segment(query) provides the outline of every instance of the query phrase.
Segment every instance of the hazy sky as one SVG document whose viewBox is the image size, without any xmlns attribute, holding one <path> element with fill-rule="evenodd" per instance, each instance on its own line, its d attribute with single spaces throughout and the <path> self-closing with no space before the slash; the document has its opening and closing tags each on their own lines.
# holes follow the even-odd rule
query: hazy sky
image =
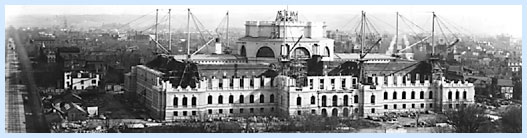
<svg viewBox="0 0 527 138">
<path fill-rule="evenodd" d="M 346 26 L 351 29 L 352 19 L 363 11 L 378 20 L 382 20 L 380 24 L 394 24 L 395 20 L 395 12 L 398 12 L 407 18 L 424 27 L 426 27 L 430 20 L 432 11 L 447 21 L 453 22 L 456 26 L 475 34 L 488 34 L 492 35 L 500 33 L 510 34 L 520 38 L 522 31 L 522 9 L 521 5 L 418 5 L 288 5 L 185 5 L 149 5 L 145 6 L 133 5 L 122 6 L 116 5 L 106 5 L 108 6 L 96 5 L 92 6 L 86 5 L 68 5 L 64 6 L 60 5 L 29 5 L 25 6 L 13 5 L 6 5 L 6 20 L 19 15 L 86 15 L 95 14 L 124 15 L 139 15 L 150 14 L 155 15 L 155 9 L 161 9 L 160 16 L 166 13 L 168 8 L 172 9 L 173 19 L 177 21 L 186 20 L 186 11 L 189 7 L 195 15 L 204 20 L 211 21 L 203 24 L 215 26 L 220 22 L 226 11 L 229 11 L 233 26 L 241 26 L 247 20 L 273 20 L 277 10 L 287 9 L 297 11 L 302 20 L 317 21 L 325 21 L 329 28 L 337 28 Z"/>
</svg>

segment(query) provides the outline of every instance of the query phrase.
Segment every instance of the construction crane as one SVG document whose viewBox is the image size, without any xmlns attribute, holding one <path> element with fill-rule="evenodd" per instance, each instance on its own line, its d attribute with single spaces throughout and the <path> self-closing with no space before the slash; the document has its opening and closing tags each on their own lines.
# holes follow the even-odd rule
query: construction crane
<svg viewBox="0 0 527 138">
<path fill-rule="evenodd" d="M 360 37 L 361 43 L 360 48 L 361 48 L 359 57 L 358 61 L 359 77 L 359 81 L 358 85 L 370 83 L 365 80 L 365 62 L 367 61 L 365 58 L 372 50 L 375 46 L 379 45 L 382 39 L 383 38 L 380 38 L 372 45 L 370 47 L 366 47 L 365 41 L 365 33 L 367 21 L 366 16 L 366 14 L 363 10 L 361 13 L 361 30 L 360 28 L 361 33 Z M 367 49 L 365 52 L 365 46 Z"/>
</svg>

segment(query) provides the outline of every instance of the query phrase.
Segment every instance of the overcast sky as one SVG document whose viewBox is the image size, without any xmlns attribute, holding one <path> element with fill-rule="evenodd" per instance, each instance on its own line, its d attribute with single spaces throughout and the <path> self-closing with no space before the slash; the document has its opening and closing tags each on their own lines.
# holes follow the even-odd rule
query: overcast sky
<svg viewBox="0 0 527 138">
<path fill-rule="evenodd" d="M 229 11 L 232 25 L 242 27 L 245 20 L 273 20 L 278 10 L 286 9 L 298 11 L 299 15 L 302 20 L 316 21 L 325 21 L 329 28 L 351 27 L 350 23 L 355 23 L 352 21 L 355 16 L 359 15 L 361 11 L 365 11 L 368 15 L 375 16 L 373 19 L 382 20 L 380 24 L 394 24 L 395 16 L 396 11 L 418 24 L 426 26 L 431 17 L 431 12 L 434 12 L 447 21 L 453 22 L 457 27 L 478 34 L 488 34 L 490 35 L 502 33 L 510 34 L 516 37 L 520 37 L 522 32 L 522 10 L 521 5 L 433 5 L 288 5 L 185 5 L 149 5 L 145 6 L 133 5 L 122 6 L 114 5 L 96 5 L 92 6 L 86 5 L 70 5 L 64 6 L 42 5 L 31 5 L 27 6 L 11 5 L 6 5 L 6 20 L 21 15 L 98 15 L 102 14 L 115 15 L 139 15 L 150 14 L 155 15 L 155 9 L 160 9 L 160 16 L 167 13 L 167 9 L 172 9 L 173 16 L 173 20 L 186 20 L 186 11 L 188 7 L 201 20 L 212 21 L 205 23 L 215 27 L 220 22 L 226 12 Z"/>
</svg>

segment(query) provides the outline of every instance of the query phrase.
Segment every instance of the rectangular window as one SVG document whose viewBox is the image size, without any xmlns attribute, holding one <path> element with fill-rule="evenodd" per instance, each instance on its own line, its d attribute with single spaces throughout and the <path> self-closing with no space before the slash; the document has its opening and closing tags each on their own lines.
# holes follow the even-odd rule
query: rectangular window
<svg viewBox="0 0 527 138">
<path fill-rule="evenodd" d="M 98 82 L 96 80 L 92 80 L 92 84 L 96 84 Z"/>
<path fill-rule="evenodd" d="M 84 84 L 84 80 L 82 80 L 81 79 L 80 84 Z"/>
<path fill-rule="evenodd" d="M 424 108 L 424 103 L 421 103 L 420 106 L 422 108 Z"/>
<path fill-rule="evenodd" d="M 393 109 L 397 109 L 397 104 L 394 104 L 393 107 Z"/>
<path fill-rule="evenodd" d="M 218 109 L 218 113 L 221 114 L 223 114 L 223 109 Z"/>
<path fill-rule="evenodd" d="M 229 113 L 232 114 L 234 113 L 233 109 L 229 109 Z"/>
<path fill-rule="evenodd" d="M 239 113 L 243 113 L 244 111 L 243 107 L 242 109 L 239 109 Z"/>
<path fill-rule="evenodd" d="M 410 108 L 415 108 L 415 104 L 410 105 L 413 106 Z"/>
<path fill-rule="evenodd" d="M 313 82 L 314 84 L 313 79 L 309 79 L 309 88 L 312 89 L 313 89 Z"/>
<path fill-rule="evenodd" d="M 319 80 L 320 84 L 319 89 L 324 89 L 324 79 L 321 79 Z"/>
<path fill-rule="evenodd" d="M 433 104 L 431 102 L 429 105 L 430 108 L 433 108 Z"/>
<path fill-rule="evenodd" d="M 402 107 L 404 109 L 406 109 L 406 104 L 403 104 Z"/>
<path fill-rule="evenodd" d="M 384 105 L 384 109 L 388 109 L 388 105 Z"/>
<path fill-rule="evenodd" d="M 208 109 L 208 114 L 212 114 L 213 110 L 212 112 L 212 109 Z"/>
<path fill-rule="evenodd" d="M 260 108 L 260 113 L 264 113 L 264 108 Z"/>
<path fill-rule="evenodd" d="M 301 115 L 301 111 L 299 111 L 301 110 L 297 111 L 297 115 Z"/>
<path fill-rule="evenodd" d="M 311 110 L 311 114 L 316 114 L 316 110 L 312 109 L 314 110 Z"/>
<path fill-rule="evenodd" d="M 346 79 L 344 78 L 342 78 L 342 88 L 345 88 L 346 86 Z"/>
<path fill-rule="evenodd" d="M 178 116 L 178 111 L 174 111 L 173 114 L 173 116 Z"/>
<path fill-rule="evenodd" d="M 330 82 L 330 86 L 331 84 L 332 89 L 335 89 L 335 79 L 331 79 Z"/>
<path fill-rule="evenodd" d="M 196 116 L 197 112 L 196 111 L 192 111 L 192 116 Z"/>
<path fill-rule="evenodd" d="M 254 108 L 250 108 L 250 113 L 254 113 Z"/>
<path fill-rule="evenodd" d="M 183 111 L 183 116 L 187 116 L 187 111 Z"/>
</svg>

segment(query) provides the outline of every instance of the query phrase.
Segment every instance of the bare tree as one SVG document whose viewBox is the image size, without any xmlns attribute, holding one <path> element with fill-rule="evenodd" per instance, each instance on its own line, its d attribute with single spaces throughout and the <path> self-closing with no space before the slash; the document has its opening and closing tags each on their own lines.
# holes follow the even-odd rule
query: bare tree
<svg viewBox="0 0 527 138">
<path fill-rule="evenodd" d="M 502 118 L 500 119 L 503 133 L 504 132 L 511 133 L 521 133 L 522 129 L 522 112 L 521 107 L 517 106 L 510 106 L 512 107 L 508 107 L 506 111 L 502 114 Z"/>
<path fill-rule="evenodd" d="M 466 106 L 462 106 L 459 108 L 452 110 L 446 111 L 445 114 L 448 120 L 453 126 L 455 130 L 455 132 L 462 133 L 472 133 L 481 132 L 480 129 L 481 127 L 482 129 L 485 124 L 488 124 L 489 120 L 488 119 L 485 115 L 485 109 L 482 107 L 474 105 L 468 105 Z"/>
</svg>

